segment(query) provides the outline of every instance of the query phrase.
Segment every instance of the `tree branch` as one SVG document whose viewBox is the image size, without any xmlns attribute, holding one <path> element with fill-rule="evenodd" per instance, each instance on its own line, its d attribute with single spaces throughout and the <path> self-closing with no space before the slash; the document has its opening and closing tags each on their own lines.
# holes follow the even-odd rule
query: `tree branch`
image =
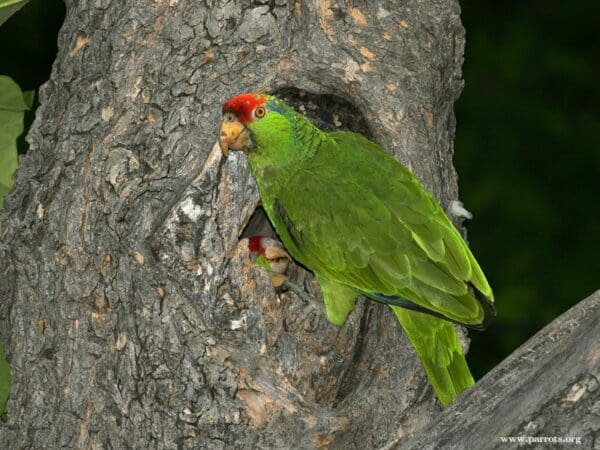
<svg viewBox="0 0 600 450">
<path fill-rule="evenodd" d="M 597 291 L 545 327 L 446 409 L 412 439 L 399 439 L 384 448 L 435 449 L 442 448 L 479 449 L 508 448 L 501 438 L 522 436 L 541 437 L 578 437 L 584 448 L 596 448 L 600 442 L 600 319 L 600 291 Z M 537 448 L 564 447 L 552 441 L 543 444 L 539 441 Z"/>
</svg>

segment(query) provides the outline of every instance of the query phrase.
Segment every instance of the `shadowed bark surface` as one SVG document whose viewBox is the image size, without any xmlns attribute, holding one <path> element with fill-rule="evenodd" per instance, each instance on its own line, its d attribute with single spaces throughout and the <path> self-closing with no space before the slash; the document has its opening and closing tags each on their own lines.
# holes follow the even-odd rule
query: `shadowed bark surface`
<svg viewBox="0 0 600 450">
<path fill-rule="evenodd" d="M 361 302 L 342 330 L 327 324 L 311 274 L 295 266 L 290 276 L 318 301 L 312 307 L 292 293 L 275 293 L 267 274 L 249 263 L 245 240 L 239 241 L 260 200 L 242 154 L 233 154 L 225 162 L 214 147 L 222 100 L 243 91 L 279 91 L 321 124 L 363 130 L 409 166 L 446 207 L 457 195 L 456 176 L 451 164 L 454 121 L 452 106 L 460 91 L 464 35 L 456 0 L 359 2 L 339 1 L 190 1 L 92 0 L 67 3 L 67 16 L 59 38 L 59 50 L 50 81 L 41 89 L 38 115 L 29 135 L 30 150 L 21 160 L 15 188 L 0 216 L 0 282 L 2 333 L 14 375 L 7 419 L 0 432 L 1 448 L 374 448 L 421 429 L 439 411 L 414 352 L 387 308 Z M 258 216 L 254 225 L 269 228 Z"/>
</svg>

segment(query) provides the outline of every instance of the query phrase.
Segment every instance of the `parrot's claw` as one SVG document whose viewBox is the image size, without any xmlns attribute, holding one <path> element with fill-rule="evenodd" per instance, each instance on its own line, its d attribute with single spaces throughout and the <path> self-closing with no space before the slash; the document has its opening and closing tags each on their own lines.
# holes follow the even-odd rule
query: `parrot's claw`
<svg viewBox="0 0 600 450">
<path fill-rule="evenodd" d="M 447 209 L 447 213 L 451 218 L 462 219 L 472 219 L 472 213 L 467 210 L 466 209 L 461 201 L 457 200 L 452 200 Z"/>
</svg>

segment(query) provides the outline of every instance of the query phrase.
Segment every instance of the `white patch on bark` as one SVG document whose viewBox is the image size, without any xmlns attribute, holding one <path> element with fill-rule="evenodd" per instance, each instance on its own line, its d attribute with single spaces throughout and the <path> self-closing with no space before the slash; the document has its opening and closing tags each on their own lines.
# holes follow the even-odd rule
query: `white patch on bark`
<svg viewBox="0 0 600 450">
<path fill-rule="evenodd" d="M 246 318 L 247 317 L 243 316 L 239 319 L 237 319 L 231 320 L 230 329 L 232 330 L 236 330 L 244 328 L 246 328 Z"/>
<path fill-rule="evenodd" d="M 191 197 L 185 200 L 180 206 L 181 210 L 191 221 L 196 222 L 202 213 L 202 208 L 198 205 L 194 203 Z"/>
<path fill-rule="evenodd" d="M 377 14 L 377 18 L 379 19 L 383 19 L 389 16 L 391 13 L 387 10 L 381 6 L 379 6 Z"/>
</svg>

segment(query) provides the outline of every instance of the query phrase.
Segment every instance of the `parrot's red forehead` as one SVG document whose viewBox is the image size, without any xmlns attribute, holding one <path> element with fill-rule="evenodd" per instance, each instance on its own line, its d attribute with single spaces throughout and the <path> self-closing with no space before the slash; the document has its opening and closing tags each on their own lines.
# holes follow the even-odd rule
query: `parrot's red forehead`
<svg viewBox="0 0 600 450">
<path fill-rule="evenodd" d="M 229 112 L 235 114 L 239 121 L 246 124 L 252 121 L 252 112 L 257 106 L 265 104 L 267 97 L 261 94 L 250 93 L 246 93 L 231 98 L 225 101 L 222 111 L 225 113 Z"/>
</svg>

